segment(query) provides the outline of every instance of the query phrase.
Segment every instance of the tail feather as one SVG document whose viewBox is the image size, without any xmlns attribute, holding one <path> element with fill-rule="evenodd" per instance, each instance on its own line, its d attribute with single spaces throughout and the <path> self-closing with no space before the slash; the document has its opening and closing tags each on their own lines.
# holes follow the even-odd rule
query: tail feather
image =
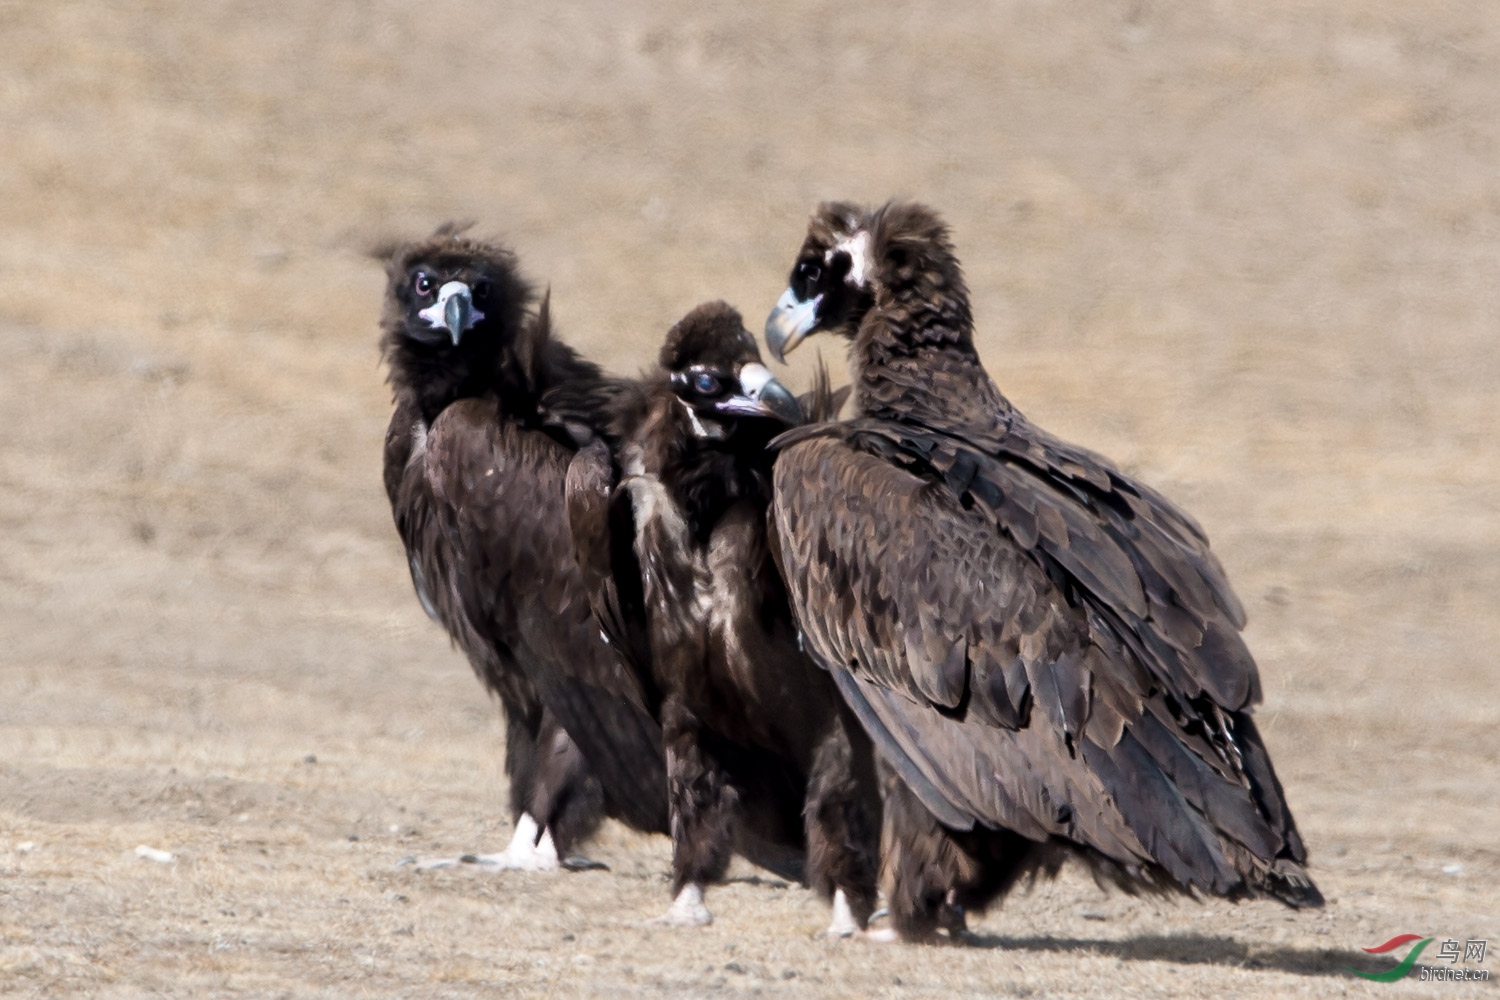
<svg viewBox="0 0 1500 1000">
<path fill-rule="evenodd" d="M 1287 859 L 1277 859 L 1265 874 L 1261 888 L 1272 897 L 1293 908 L 1321 908 L 1326 901 L 1306 870 L 1301 864 Z"/>
</svg>

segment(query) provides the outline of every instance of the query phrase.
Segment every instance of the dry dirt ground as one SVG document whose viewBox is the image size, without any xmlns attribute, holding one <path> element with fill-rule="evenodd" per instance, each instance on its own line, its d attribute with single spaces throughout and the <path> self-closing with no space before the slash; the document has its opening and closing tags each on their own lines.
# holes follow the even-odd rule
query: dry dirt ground
<svg viewBox="0 0 1500 1000">
<path fill-rule="evenodd" d="M 1357 950 L 1405 932 L 1500 945 L 1500 346 L 1500 14 L 1492 4 L 1350 0 L 1216 4 L 1012 2 L 918 6 L 592 3 L 530 9 L 475 2 L 0 2 L 0 963 L 0 995 L 21 997 L 854 996 L 1496 996 L 1496 984 L 1366 983 L 1343 969 L 1391 967 Z M 383 281 L 366 248 L 462 216 L 513 241 L 572 342 L 618 371 L 645 364 L 667 325 L 701 299 L 727 297 L 756 322 L 777 296 L 815 201 L 896 195 L 928 200 L 948 215 L 972 282 L 984 356 L 1002 386 L 1040 424 L 1109 454 L 1186 505 L 1204 522 L 1248 607 L 1267 698 L 1259 716 L 1330 902 L 1324 913 L 1108 897 L 1074 873 L 976 921 L 986 948 L 892 947 L 811 939 L 826 915 L 807 892 L 752 875 L 711 893 L 719 921 L 695 933 L 647 929 L 666 899 L 667 843 L 609 827 L 593 849 L 610 873 L 484 877 L 397 867 L 407 854 L 496 849 L 506 840 L 498 713 L 413 597 L 378 478 L 387 404 L 374 333 Z M 136 855 L 139 844 L 172 853 L 166 864 Z"/>
</svg>

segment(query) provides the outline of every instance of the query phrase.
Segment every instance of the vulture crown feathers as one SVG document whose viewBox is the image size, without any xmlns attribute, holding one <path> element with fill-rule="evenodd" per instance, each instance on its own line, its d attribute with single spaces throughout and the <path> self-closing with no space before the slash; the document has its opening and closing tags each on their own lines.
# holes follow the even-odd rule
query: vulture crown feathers
<svg viewBox="0 0 1500 1000">
<path fill-rule="evenodd" d="M 509 392 L 524 397 L 517 410 L 529 408 L 544 387 L 548 355 L 557 353 L 550 339 L 548 297 L 538 305 L 535 291 L 522 275 L 515 254 L 503 244 L 462 235 L 467 225 L 447 222 L 427 238 L 384 247 L 373 252 L 385 262 L 388 284 L 382 320 L 381 351 L 390 368 L 388 378 L 398 396 L 414 397 L 429 423 L 453 399 Z M 594 367 L 569 356 L 566 367 Z"/>
</svg>

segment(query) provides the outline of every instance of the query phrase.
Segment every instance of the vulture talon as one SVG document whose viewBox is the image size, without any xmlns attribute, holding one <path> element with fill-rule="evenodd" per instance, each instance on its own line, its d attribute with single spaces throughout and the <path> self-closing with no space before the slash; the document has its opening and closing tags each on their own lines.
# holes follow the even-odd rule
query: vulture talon
<svg viewBox="0 0 1500 1000">
<path fill-rule="evenodd" d="M 702 886 L 690 883 L 682 888 L 667 913 L 648 922 L 650 926 L 661 927 L 690 928 L 709 926 L 713 921 L 713 916 L 704 903 Z"/>
</svg>

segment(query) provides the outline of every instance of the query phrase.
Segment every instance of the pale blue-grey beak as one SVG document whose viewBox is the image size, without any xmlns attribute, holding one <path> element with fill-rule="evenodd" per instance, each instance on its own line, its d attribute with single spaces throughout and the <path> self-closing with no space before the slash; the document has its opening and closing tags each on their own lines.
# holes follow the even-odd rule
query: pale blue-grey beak
<svg viewBox="0 0 1500 1000">
<path fill-rule="evenodd" d="M 768 349 L 778 362 L 785 364 L 785 356 L 794 350 L 816 325 L 818 318 L 817 310 L 823 299 L 821 294 L 805 301 L 799 300 L 789 287 L 782 295 L 767 318 L 765 329 L 765 338 Z"/>
<path fill-rule="evenodd" d="M 448 330 L 454 346 L 458 345 L 464 332 L 484 318 L 484 314 L 473 307 L 472 292 L 468 285 L 459 281 L 449 281 L 440 288 L 437 299 L 432 305 L 418 313 L 435 328 L 444 328 Z"/>
<path fill-rule="evenodd" d="M 804 416 L 797 400 L 772 374 L 764 365 L 749 362 L 740 369 L 738 376 L 742 392 L 724 399 L 714 406 L 719 411 L 730 415 L 753 417 L 769 417 L 790 425 L 797 425 L 803 422 Z"/>
</svg>

